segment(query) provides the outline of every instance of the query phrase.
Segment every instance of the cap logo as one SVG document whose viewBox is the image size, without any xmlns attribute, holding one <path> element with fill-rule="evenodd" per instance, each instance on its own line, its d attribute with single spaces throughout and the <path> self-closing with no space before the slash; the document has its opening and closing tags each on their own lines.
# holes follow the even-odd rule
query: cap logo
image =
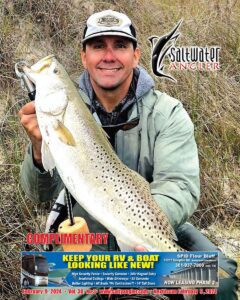
<svg viewBox="0 0 240 300">
<path fill-rule="evenodd" d="M 107 16 L 102 17 L 97 20 L 97 24 L 100 26 L 110 27 L 115 26 L 120 26 L 122 22 L 122 21 L 114 16 L 110 15 L 105 15 Z"/>
</svg>

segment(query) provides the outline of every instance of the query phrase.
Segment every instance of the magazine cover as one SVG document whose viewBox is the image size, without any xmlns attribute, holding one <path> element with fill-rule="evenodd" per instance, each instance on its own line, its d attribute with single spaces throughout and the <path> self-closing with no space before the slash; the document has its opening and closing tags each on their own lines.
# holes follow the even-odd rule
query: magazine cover
<svg viewBox="0 0 240 300">
<path fill-rule="evenodd" d="M 239 174 L 240 146 L 239 117 L 240 91 L 239 80 L 240 64 L 239 21 L 240 5 L 238 1 L 177 1 L 173 2 L 152 0 L 121 1 L 13 1 L 0 2 L 0 213 L 0 299 L 45 300 L 53 299 L 90 300 L 167 299 L 171 300 L 198 299 L 236 300 L 239 295 L 238 287 L 240 280 L 240 221 Z"/>
</svg>

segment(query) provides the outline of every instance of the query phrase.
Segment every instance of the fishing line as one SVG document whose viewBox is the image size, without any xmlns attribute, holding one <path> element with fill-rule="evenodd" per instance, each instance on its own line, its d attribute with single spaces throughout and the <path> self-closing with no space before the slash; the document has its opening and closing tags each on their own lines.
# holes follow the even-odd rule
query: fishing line
<svg viewBox="0 0 240 300">
<path fill-rule="evenodd" d="M 65 198 L 65 202 L 67 206 L 69 221 L 70 219 L 70 225 L 73 226 L 74 224 L 73 212 L 72 203 L 71 199 L 72 197 L 67 188 L 65 186 L 65 194 L 64 192 Z"/>
</svg>

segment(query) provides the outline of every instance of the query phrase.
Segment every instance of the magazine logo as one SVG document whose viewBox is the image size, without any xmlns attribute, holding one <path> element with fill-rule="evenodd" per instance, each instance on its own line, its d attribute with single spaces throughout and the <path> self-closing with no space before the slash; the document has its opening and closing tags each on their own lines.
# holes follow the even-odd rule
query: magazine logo
<svg viewBox="0 0 240 300">
<path fill-rule="evenodd" d="M 175 82 L 177 80 L 172 76 L 164 71 L 165 67 L 166 67 L 163 63 L 165 58 L 167 57 L 170 63 L 168 66 L 168 71 L 175 70 L 189 70 L 193 71 L 197 70 L 202 71 L 216 71 L 220 69 L 219 57 L 220 51 L 220 47 L 218 46 L 207 47 L 192 46 L 176 47 L 176 43 L 181 33 L 178 30 L 184 20 L 180 20 L 177 24 L 172 30 L 172 31 L 161 37 L 155 36 L 148 37 L 151 43 L 152 49 L 152 56 L 151 60 L 152 70 L 155 75 L 159 77 L 166 78 Z"/>
</svg>

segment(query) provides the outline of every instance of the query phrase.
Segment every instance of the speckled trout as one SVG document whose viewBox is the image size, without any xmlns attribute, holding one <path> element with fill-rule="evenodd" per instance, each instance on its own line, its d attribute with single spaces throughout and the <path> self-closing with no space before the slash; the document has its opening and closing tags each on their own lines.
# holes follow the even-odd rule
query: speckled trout
<svg viewBox="0 0 240 300">
<path fill-rule="evenodd" d="M 143 177 L 123 164 L 114 151 L 105 133 L 100 125 L 96 122 L 64 68 L 53 55 L 44 58 L 30 67 L 24 66 L 23 70 L 36 85 L 36 93 L 35 104 L 37 117 L 42 137 L 42 162 L 45 170 L 50 171 L 56 167 L 61 178 L 71 194 L 82 207 L 115 236 L 121 248 L 129 250 L 138 245 L 144 245 L 148 251 L 176 251 L 181 249 L 174 241 L 175 234 L 167 218 L 152 197 L 149 184 Z"/>
</svg>

